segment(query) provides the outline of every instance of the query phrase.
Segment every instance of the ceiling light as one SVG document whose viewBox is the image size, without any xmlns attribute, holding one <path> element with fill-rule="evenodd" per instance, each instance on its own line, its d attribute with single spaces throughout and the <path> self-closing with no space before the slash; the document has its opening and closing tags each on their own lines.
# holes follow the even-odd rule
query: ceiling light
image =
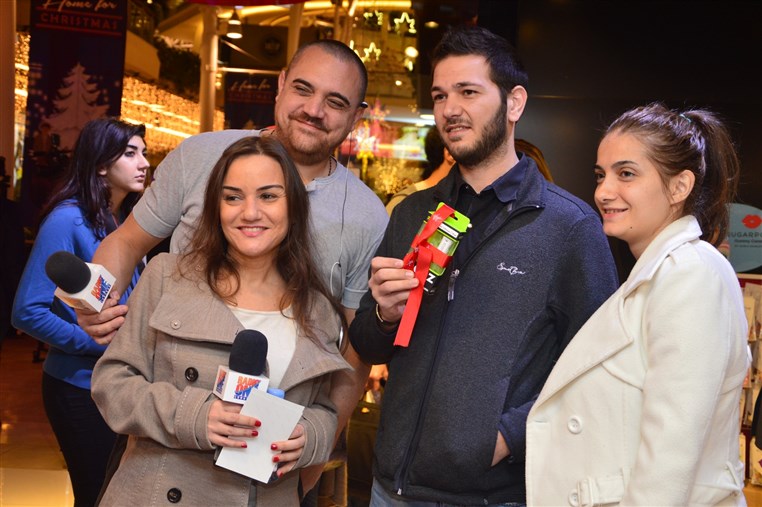
<svg viewBox="0 0 762 507">
<path fill-rule="evenodd" d="M 226 36 L 231 39 L 238 39 L 242 38 L 242 34 L 241 27 L 240 25 L 229 25 L 227 31 Z"/>
<path fill-rule="evenodd" d="M 231 39 L 238 39 L 242 38 L 242 24 L 237 12 L 234 8 L 233 14 L 228 21 L 226 36 Z"/>
<path fill-rule="evenodd" d="M 419 54 L 418 50 L 414 47 L 413 46 L 409 46 L 405 48 L 404 53 L 404 54 L 410 58 L 416 58 Z"/>
<path fill-rule="evenodd" d="M 433 21 L 428 21 L 424 23 L 424 27 L 431 29 L 435 29 L 439 27 L 439 26 L 438 22 L 431 20 Z"/>
</svg>

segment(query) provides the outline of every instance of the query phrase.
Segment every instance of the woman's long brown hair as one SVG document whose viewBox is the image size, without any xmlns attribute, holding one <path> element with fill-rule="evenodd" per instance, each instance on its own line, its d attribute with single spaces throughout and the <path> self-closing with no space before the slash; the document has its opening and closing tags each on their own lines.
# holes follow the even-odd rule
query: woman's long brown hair
<svg viewBox="0 0 762 507">
<path fill-rule="evenodd" d="M 202 212 L 186 253 L 183 257 L 185 269 L 180 273 L 188 279 L 190 266 L 200 266 L 204 273 L 206 282 L 214 293 L 223 300 L 229 301 L 237 292 L 241 283 L 238 265 L 228 251 L 228 244 L 220 224 L 220 208 L 223 184 L 231 163 L 242 156 L 261 155 L 274 159 L 283 170 L 289 226 L 286 236 L 278 248 L 276 256 L 276 268 L 286 283 L 286 292 L 279 304 L 282 313 L 291 304 L 295 321 L 304 334 L 317 341 L 316 324 L 311 318 L 317 294 L 324 296 L 339 316 L 343 327 L 346 332 L 346 321 L 341 307 L 328 290 L 315 265 L 310 227 L 308 195 L 296 168 L 282 144 L 275 137 L 248 137 L 235 142 L 225 150 L 213 169 L 207 185 Z M 233 283 L 226 283 L 232 279 Z"/>
</svg>

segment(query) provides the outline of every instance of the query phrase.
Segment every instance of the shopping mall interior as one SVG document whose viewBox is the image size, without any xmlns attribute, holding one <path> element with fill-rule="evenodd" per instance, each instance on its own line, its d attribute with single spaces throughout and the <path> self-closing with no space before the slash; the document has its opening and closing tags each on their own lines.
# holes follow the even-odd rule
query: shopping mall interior
<svg viewBox="0 0 762 507">
<path fill-rule="evenodd" d="M 329 37 L 346 43 L 359 55 L 368 70 L 367 112 L 335 155 L 385 202 L 404 186 L 419 180 L 424 162 L 423 139 L 433 125 L 430 52 L 449 27 L 471 23 L 485 27 L 513 42 L 529 74 L 528 105 L 515 134 L 541 148 L 555 183 L 592 205 L 596 149 L 605 125 L 630 107 L 661 101 L 673 108 L 705 107 L 720 114 L 728 123 L 742 164 L 738 202 L 762 209 L 762 99 L 759 76 L 762 51 L 762 2 L 754 0 L 650 0 L 625 2 L 604 0 L 332 0 L 289 3 L 285 0 L 109 0 L 126 4 L 125 56 L 117 110 L 122 121 L 145 125 L 149 161 L 153 169 L 186 138 L 200 132 L 233 128 L 262 128 L 270 125 L 278 75 L 298 45 Z M 41 366 L 47 347 L 9 328 L 0 347 L 0 507 L 72 506 L 73 497 L 64 462 L 43 410 L 40 394 Z M 32 132 L 31 89 L 37 70 L 28 63 L 34 44 L 34 13 L 46 0 L 0 0 L 0 52 L 0 156 L 3 160 L 0 199 L 20 204 L 27 252 L 35 240 L 35 215 L 55 184 L 72 149 L 64 133 L 43 149 L 33 145 L 41 125 Z M 740 449 L 744 460 L 749 460 L 748 429 L 752 396 L 760 392 L 762 372 L 754 369 L 745 404 Z M 747 461 L 747 502 L 762 507 L 762 465 Z M 623 243 L 610 242 L 622 279 L 635 261 Z M 67 0 L 48 0 L 65 13 Z M 254 90 L 256 98 L 241 99 L 241 90 Z M 321 507 L 332 504 L 323 497 Z"/>
</svg>

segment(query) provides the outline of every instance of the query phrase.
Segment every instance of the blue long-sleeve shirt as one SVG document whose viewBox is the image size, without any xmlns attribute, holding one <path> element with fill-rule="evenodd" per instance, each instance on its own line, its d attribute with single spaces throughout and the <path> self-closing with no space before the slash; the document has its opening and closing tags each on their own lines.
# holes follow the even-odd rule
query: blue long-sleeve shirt
<svg viewBox="0 0 762 507">
<path fill-rule="evenodd" d="M 71 308 L 54 296 L 55 285 L 45 273 L 45 264 L 49 256 L 57 251 L 65 250 L 90 263 L 100 242 L 74 200 L 68 200 L 63 202 L 48 215 L 41 226 L 22 276 L 13 305 L 12 322 L 14 327 L 50 346 L 43 367 L 44 371 L 55 378 L 89 390 L 92 369 L 106 347 L 98 344 L 77 325 L 76 314 Z M 120 303 L 125 303 L 138 278 L 137 269 L 129 286 L 120 299 Z"/>
</svg>

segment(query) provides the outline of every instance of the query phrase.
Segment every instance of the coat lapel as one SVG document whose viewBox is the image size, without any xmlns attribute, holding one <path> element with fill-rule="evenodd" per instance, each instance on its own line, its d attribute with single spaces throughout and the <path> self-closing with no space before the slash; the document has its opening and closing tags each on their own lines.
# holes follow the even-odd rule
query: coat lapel
<svg viewBox="0 0 762 507">
<path fill-rule="evenodd" d="M 292 359 L 280 384 L 281 389 L 287 390 L 294 386 L 307 380 L 313 379 L 328 373 L 344 369 L 351 369 L 349 365 L 343 358 L 335 344 L 339 330 L 339 320 L 332 308 L 327 301 L 321 297 L 315 302 L 314 309 L 316 316 L 312 322 L 320 323 L 316 328 L 319 344 L 305 336 L 300 336 Z"/>
<path fill-rule="evenodd" d="M 578 332 L 565 349 L 551 373 L 535 405 L 538 406 L 558 391 L 595 366 L 601 363 L 632 343 L 635 339 L 622 324 L 622 314 L 623 296 L 621 286 L 593 315 L 588 321 Z"/>
<path fill-rule="evenodd" d="M 173 336 L 180 336 L 188 340 L 208 341 L 232 344 L 236 334 L 244 328 L 224 302 L 215 296 L 204 282 L 198 281 L 192 281 L 185 278 L 179 278 L 176 290 L 164 291 L 149 321 L 149 325 L 157 330 Z M 177 276 L 174 272 L 171 276 Z"/>
<path fill-rule="evenodd" d="M 633 330 L 633 325 L 628 325 L 624 312 L 624 301 L 641 285 L 651 280 L 665 259 L 674 249 L 687 242 L 698 239 L 701 234 L 701 230 L 694 216 L 685 216 L 673 222 L 657 235 L 638 260 L 624 284 L 601 306 L 578 332 L 564 351 L 545 384 L 535 406 L 540 405 L 577 378 L 634 342 L 637 329 Z"/>
</svg>

